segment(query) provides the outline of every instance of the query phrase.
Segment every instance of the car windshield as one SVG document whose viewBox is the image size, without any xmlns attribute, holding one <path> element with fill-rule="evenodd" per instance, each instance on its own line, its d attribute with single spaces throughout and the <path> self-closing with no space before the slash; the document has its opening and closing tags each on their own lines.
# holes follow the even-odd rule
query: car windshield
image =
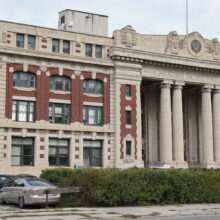
<svg viewBox="0 0 220 220">
<path fill-rule="evenodd" d="M 46 182 L 41 180 L 27 180 L 28 183 L 32 186 L 52 186 L 52 184 Z"/>
</svg>

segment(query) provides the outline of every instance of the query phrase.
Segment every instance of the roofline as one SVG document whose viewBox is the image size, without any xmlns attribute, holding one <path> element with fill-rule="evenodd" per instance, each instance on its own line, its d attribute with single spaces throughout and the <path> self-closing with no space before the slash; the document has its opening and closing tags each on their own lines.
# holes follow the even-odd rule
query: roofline
<svg viewBox="0 0 220 220">
<path fill-rule="evenodd" d="M 62 12 L 67 11 L 73 11 L 87 14 L 97 15 L 105 17 L 109 17 L 109 16 L 101 14 L 94 13 L 77 10 L 67 9 L 60 11 L 59 14 Z"/>
<path fill-rule="evenodd" d="M 40 28 L 45 29 L 54 30 L 68 33 L 79 34 L 90 36 L 104 38 L 111 39 L 114 37 L 105 36 L 95 35 L 82 33 L 80 32 L 75 32 L 64 30 L 54 28 L 39 26 L 33 25 L 22 23 L 14 22 L 10 21 L 0 20 L 0 22 L 9 23 L 19 25 L 24 25 L 36 28 Z"/>
</svg>

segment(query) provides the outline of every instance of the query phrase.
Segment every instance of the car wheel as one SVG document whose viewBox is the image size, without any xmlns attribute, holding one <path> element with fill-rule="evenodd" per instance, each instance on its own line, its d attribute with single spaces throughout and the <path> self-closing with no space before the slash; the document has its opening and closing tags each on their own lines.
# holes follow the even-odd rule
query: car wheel
<svg viewBox="0 0 220 220">
<path fill-rule="evenodd" d="M 25 206 L 25 204 L 24 197 L 20 197 L 18 200 L 18 204 L 19 208 L 24 208 Z"/>
<path fill-rule="evenodd" d="M 3 198 L 1 199 L 0 200 L 0 204 L 5 204 L 5 200 Z"/>
</svg>

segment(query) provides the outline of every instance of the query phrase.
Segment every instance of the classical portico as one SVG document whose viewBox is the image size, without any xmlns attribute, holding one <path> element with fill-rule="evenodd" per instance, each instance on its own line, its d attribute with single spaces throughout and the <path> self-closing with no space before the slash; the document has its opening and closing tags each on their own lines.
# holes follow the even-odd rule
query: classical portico
<svg viewBox="0 0 220 220">
<path fill-rule="evenodd" d="M 145 167 L 162 167 L 160 166 L 179 168 L 195 167 L 214 168 L 220 167 L 220 91 L 220 67 L 219 58 L 220 46 L 217 39 L 209 40 L 205 39 L 197 32 L 193 32 L 185 36 L 173 31 L 166 36 L 162 37 L 156 36 L 151 38 L 147 36 L 139 35 L 133 30 L 130 25 L 114 33 L 115 48 L 111 52 L 112 59 L 123 64 L 123 72 L 120 73 L 120 78 L 124 75 L 126 79 L 122 82 L 126 84 L 135 77 L 141 77 L 141 91 L 142 129 L 142 141 L 143 155 Z M 122 36 L 123 42 L 119 41 Z M 117 66 L 116 68 L 116 78 L 117 76 Z"/>
</svg>

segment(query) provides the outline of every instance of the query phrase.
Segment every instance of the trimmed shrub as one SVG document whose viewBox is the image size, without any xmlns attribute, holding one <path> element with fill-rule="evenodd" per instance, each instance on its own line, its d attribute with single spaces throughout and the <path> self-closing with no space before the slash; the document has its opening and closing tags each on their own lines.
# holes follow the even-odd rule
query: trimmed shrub
<svg viewBox="0 0 220 220">
<path fill-rule="evenodd" d="M 93 206 L 97 205 L 106 206 L 148 205 L 161 204 L 194 203 L 220 203 L 220 171 L 212 169 L 211 170 L 199 169 L 175 169 L 165 170 L 139 169 L 135 168 L 123 170 L 119 169 L 98 169 L 86 168 L 79 170 L 66 168 L 44 169 L 40 177 L 64 187 L 72 187 L 77 186 L 81 187 L 81 192 L 73 194 L 63 195 L 62 196 L 61 206 Z"/>
</svg>

